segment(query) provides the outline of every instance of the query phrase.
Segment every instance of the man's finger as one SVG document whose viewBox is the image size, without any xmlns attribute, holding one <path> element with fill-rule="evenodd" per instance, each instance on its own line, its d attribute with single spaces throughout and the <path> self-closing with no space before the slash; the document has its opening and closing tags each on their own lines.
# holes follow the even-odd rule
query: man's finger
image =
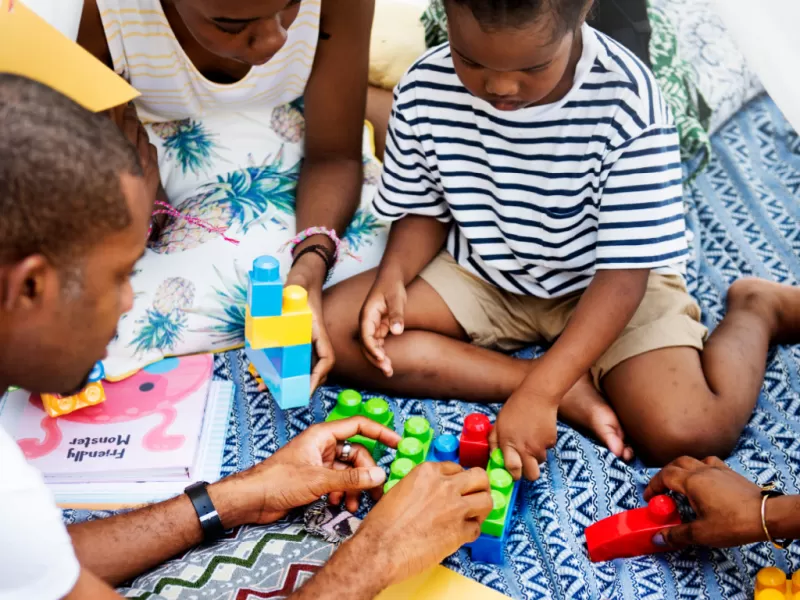
<svg viewBox="0 0 800 600">
<path fill-rule="evenodd" d="M 540 469 L 539 462 L 533 455 L 524 455 L 521 457 L 522 461 L 522 470 L 524 477 L 530 481 L 537 481 L 540 475 Z"/>
<path fill-rule="evenodd" d="M 487 517 L 493 508 L 493 501 L 490 491 L 483 491 L 478 493 L 471 494 L 463 498 L 466 508 L 465 516 L 469 519 L 477 519 L 482 523 Z"/>
<path fill-rule="evenodd" d="M 396 448 L 401 438 L 401 436 L 394 431 L 374 421 L 362 416 L 358 416 L 336 421 L 327 422 L 316 426 L 316 430 L 320 436 L 325 437 L 331 435 L 338 441 L 344 441 L 356 435 L 360 435 L 377 441 L 389 447 Z"/>
<path fill-rule="evenodd" d="M 461 491 L 462 495 L 466 495 L 490 490 L 489 478 L 485 470 L 481 468 L 472 468 L 456 475 L 456 479 Z"/>
<path fill-rule="evenodd" d="M 499 445 L 497 433 L 497 427 L 492 427 L 488 437 L 488 441 L 490 452 L 495 450 Z"/>
<path fill-rule="evenodd" d="M 373 467 L 369 468 L 351 468 L 343 470 L 320 468 L 319 478 L 322 489 L 322 494 L 329 494 L 336 491 L 349 492 L 368 490 L 381 485 L 385 482 L 386 474 L 382 468 L 378 467 Z"/>
<path fill-rule="evenodd" d="M 718 457 L 712 456 L 713 457 L 708 457 L 702 461 L 707 466 L 723 470 L 730 471 L 732 470 L 727 464 Z"/>
<path fill-rule="evenodd" d="M 674 464 L 670 464 L 654 476 L 649 483 L 643 494 L 645 500 L 649 501 L 653 496 L 661 494 L 671 490 L 686 495 L 686 489 L 685 484 L 690 472 Z"/>
<path fill-rule="evenodd" d="M 663 530 L 655 535 L 652 540 L 653 544 L 661 548 L 668 548 L 672 550 L 681 549 L 694 544 L 694 531 L 696 526 L 696 522 L 676 526 Z"/>
</svg>

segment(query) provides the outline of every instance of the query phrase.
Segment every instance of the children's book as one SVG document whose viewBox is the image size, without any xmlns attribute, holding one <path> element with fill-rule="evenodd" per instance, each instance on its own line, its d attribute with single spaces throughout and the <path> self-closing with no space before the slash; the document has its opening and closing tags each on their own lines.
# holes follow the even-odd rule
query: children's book
<svg viewBox="0 0 800 600">
<path fill-rule="evenodd" d="M 120 382 L 104 382 L 106 402 L 53 419 L 43 411 L 39 396 L 20 390 L 8 393 L 0 405 L 0 424 L 18 443 L 30 463 L 40 470 L 61 504 L 87 503 L 134 504 L 162 499 L 180 492 L 189 482 L 201 479 L 213 481 L 219 478 L 222 450 L 232 398 L 232 386 L 224 382 L 212 382 L 213 358 L 210 354 L 163 360 Z"/>
</svg>

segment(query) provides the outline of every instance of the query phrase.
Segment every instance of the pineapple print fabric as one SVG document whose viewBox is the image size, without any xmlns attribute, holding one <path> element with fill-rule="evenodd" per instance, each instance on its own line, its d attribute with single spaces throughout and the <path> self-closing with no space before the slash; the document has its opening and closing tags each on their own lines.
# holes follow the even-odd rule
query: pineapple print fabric
<svg viewBox="0 0 800 600">
<path fill-rule="evenodd" d="M 247 273 L 255 257 L 272 253 L 280 259 L 283 276 L 288 272 L 291 257 L 280 247 L 295 234 L 295 192 L 303 157 L 304 120 L 302 98 L 290 103 L 256 112 L 220 114 L 147 125 L 151 140 L 158 149 L 162 179 L 172 204 L 181 214 L 196 217 L 225 230 L 227 236 L 239 241 L 238 246 L 183 219 L 171 219 L 156 242 L 151 243 L 132 278 L 135 299 L 133 310 L 123 317 L 104 364 L 108 379 L 121 379 L 166 356 L 219 351 L 243 345 Z M 364 177 L 362 202 L 344 238 L 349 250 L 361 261 L 346 256 L 335 269 L 330 285 L 378 265 L 385 245 L 387 230 L 369 210 L 381 169 L 371 150 L 371 132 L 364 128 Z"/>
</svg>

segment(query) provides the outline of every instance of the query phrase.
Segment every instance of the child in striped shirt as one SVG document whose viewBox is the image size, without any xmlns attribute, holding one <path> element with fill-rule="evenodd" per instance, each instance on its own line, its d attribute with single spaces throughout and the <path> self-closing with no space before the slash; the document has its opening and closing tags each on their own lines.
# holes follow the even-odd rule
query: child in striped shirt
<svg viewBox="0 0 800 600">
<path fill-rule="evenodd" d="M 381 187 L 373 210 L 394 224 L 380 268 L 339 285 L 327 295 L 325 313 L 337 357 L 335 372 L 341 377 L 401 395 L 504 402 L 492 435 L 513 475 L 536 479 L 547 449 L 556 443 L 556 415 L 598 437 L 616 455 L 629 460 L 633 449 L 646 461 L 663 464 L 680 455 L 728 455 L 749 417 L 761 386 L 767 349 L 779 330 L 780 307 L 798 302 L 798 290 L 755 280 L 739 282 L 730 291 L 728 316 L 708 341 L 698 305 L 687 292 L 682 275 L 687 257 L 678 138 L 672 117 L 650 71 L 624 47 L 585 24 L 592 0 L 446 0 L 450 42 L 423 55 L 396 87 Z M 533 343 L 552 344 L 541 358 L 526 361 L 502 354 Z M 794 314 L 794 330 L 800 329 L 800 315 Z"/>
</svg>

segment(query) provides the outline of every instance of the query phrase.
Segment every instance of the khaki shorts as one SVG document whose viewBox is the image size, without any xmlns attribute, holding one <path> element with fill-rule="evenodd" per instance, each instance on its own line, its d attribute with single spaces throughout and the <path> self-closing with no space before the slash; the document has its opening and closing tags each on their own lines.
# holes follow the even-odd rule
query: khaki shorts
<svg viewBox="0 0 800 600">
<path fill-rule="evenodd" d="M 550 343 L 562 333 L 578 303 L 582 292 L 573 293 L 559 298 L 549 299 L 518 295 L 497 288 L 459 266 L 448 252 L 441 252 L 419 275 L 442 297 L 457 321 L 476 345 L 506 351 L 513 351 L 534 343 Z M 599 390 L 602 378 L 616 366 L 626 360 L 650 351 L 671 347 L 687 346 L 702 350 L 708 331 L 700 322 L 701 310 L 689 293 L 681 276 L 650 273 L 645 297 L 629 323 L 620 336 L 592 368 L 592 377 Z"/>
</svg>

